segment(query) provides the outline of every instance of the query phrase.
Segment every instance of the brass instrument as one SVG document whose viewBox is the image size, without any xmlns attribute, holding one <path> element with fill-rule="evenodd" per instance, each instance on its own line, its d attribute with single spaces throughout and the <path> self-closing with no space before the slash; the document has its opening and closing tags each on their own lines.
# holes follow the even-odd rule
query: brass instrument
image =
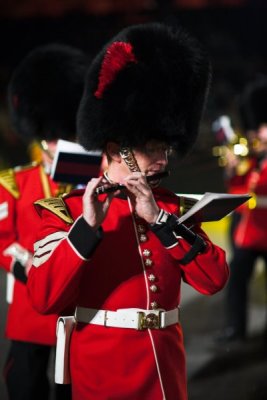
<svg viewBox="0 0 267 400">
<path fill-rule="evenodd" d="M 244 158 L 248 156 L 250 151 L 249 146 L 248 139 L 235 132 L 231 126 L 231 122 L 229 116 L 223 115 L 213 122 L 212 126 L 212 130 L 215 136 L 216 140 L 218 144 L 212 148 L 212 152 L 213 156 L 218 157 L 218 163 L 220 167 L 224 167 L 228 164 L 229 156 L 238 157 Z"/>
</svg>

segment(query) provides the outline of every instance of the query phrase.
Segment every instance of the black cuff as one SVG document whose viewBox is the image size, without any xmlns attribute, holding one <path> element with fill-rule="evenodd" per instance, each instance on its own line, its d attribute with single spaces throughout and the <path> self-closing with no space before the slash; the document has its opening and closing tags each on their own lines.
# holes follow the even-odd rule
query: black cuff
<svg viewBox="0 0 267 400">
<path fill-rule="evenodd" d="M 196 239 L 197 234 L 190 229 L 185 225 L 179 223 L 179 220 L 177 216 L 171 213 L 166 223 L 169 227 L 175 234 L 176 236 L 180 236 L 186 240 L 189 244 L 193 245 Z"/>
<path fill-rule="evenodd" d="M 166 223 L 162 224 L 151 224 L 150 227 L 151 231 L 156 235 L 163 245 L 163 246 L 167 248 L 176 245 L 178 241 L 173 232 L 170 228 Z"/>
<path fill-rule="evenodd" d="M 206 243 L 202 237 L 198 235 L 186 226 L 183 224 L 179 224 L 179 220 L 177 216 L 173 214 L 167 213 L 165 210 L 161 210 L 155 224 L 150 225 L 151 229 L 158 237 L 162 243 L 166 248 L 173 246 L 177 243 L 177 237 L 178 235 L 182 237 L 192 246 L 188 253 L 184 256 L 180 262 L 184 265 L 188 263 L 194 259 L 199 253 L 203 252 L 206 246 Z"/>
<path fill-rule="evenodd" d="M 13 267 L 13 274 L 15 278 L 25 284 L 27 283 L 27 277 L 25 273 L 25 267 L 18 261 L 16 261 Z"/>
<path fill-rule="evenodd" d="M 68 238 L 72 244 L 82 257 L 88 260 L 101 240 L 103 236 L 103 232 L 101 227 L 96 231 L 93 230 L 83 217 L 80 217 L 75 223 L 69 233 Z"/>
<path fill-rule="evenodd" d="M 199 235 L 194 232 L 185 225 L 183 224 L 179 224 L 179 219 L 174 215 L 172 215 L 168 218 L 167 223 L 174 232 L 182 237 L 192 246 L 189 251 L 180 261 L 181 265 L 185 265 L 192 261 L 198 254 L 203 252 L 204 251 L 206 247 L 206 243 L 204 239 Z"/>
</svg>

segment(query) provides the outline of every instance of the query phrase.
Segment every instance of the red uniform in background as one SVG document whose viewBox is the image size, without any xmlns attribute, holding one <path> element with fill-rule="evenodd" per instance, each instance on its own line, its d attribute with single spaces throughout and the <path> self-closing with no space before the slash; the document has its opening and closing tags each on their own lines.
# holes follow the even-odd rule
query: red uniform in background
<svg viewBox="0 0 267 400">
<path fill-rule="evenodd" d="M 146 222 L 132 211 L 128 197 L 113 199 L 107 216 L 102 225 L 103 231 L 103 238 L 89 257 L 85 257 L 80 247 L 83 237 L 87 250 L 95 235 L 82 218 L 82 191 L 80 195 L 70 194 L 64 198 L 65 210 L 62 209 L 62 217 L 44 209 L 40 209 L 42 216 L 41 227 L 35 247 L 34 265 L 29 274 L 28 287 L 34 305 L 40 313 L 61 313 L 65 306 L 74 301 L 78 307 L 115 311 L 119 309 L 132 309 L 173 310 L 179 306 L 181 281 L 183 280 L 203 294 L 213 294 L 223 287 L 228 277 L 228 271 L 223 250 L 211 243 L 201 229 L 195 230 L 205 238 L 207 245 L 206 251 L 185 266 L 179 262 L 191 247 L 181 238 L 169 248 L 165 248 Z M 181 324 L 175 324 L 164 328 L 140 331 L 133 329 L 100 326 L 78 322 L 72 336 L 70 354 L 71 371 L 74 400 L 105 399 L 111 397 L 118 399 L 186 399 L 186 380 L 184 348 Z M 179 199 L 169 191 L 162 189 L 154 189 L 154 196 L 159 207 L 171 213 L 179 214 Z"/>
<path fill-rule="evenodd" d="M 267 265 L 267 164 L 266 156 L 267 152 L 267 121 L 266 112 L 267 80 L 265 76 L 247 84 L 241 97 L 240 108 L 243 125 L 251 148 L 246 168 L 241 167 L 247 161 L 236 162 L 235 171 L 228 181 L 229 190 L 233 193 L 241 192 L 249 193 L 254 197 L 234 214 L 232 233 L 233 253 L 229 264 L 231 273 L 226 293 L 226 327 L 218 337 L 218 341 L 225 341 L 238 340 L 246 338 L 248 325 L 248 316 L 247 307 L 249 299 L 248 285 L 256 262 L 258 258 L 263 258 L 265 265 Z"/>
<path fill-rule="evenodd" d="M 251 157 L 240 161 L 235 169 L 235 171 L 233 175 L 227 178 L 226 177 L 226 182 L 227 190 L 229 193 L 236 194 L 242 194 L 247 193 L 248 187 L 249 187 L 248 182 L 251 173 L 257 166 L 257 161 L 256 157 Z M 247 203 L 244 203 L 239 209 L 240 211 L 241 207 L 244 209 L 247 207 Z"/>
<path fill-rule="evenodd" d="M 245 207 L 242 214 L 242 218 L 236 230 L 235 237 L 235 242 L 238 247 L 249 248 L 267 253 L 267 229 L 266 225 L 267 217 L 267 160 L 264 159 L 258 162 L 258 167 L 253 168 L 248 175 L 246 183 L 246 191 L 253 195 L 253 204 L 251 204 L 251 208 Z"/>
<path fill-rule="evenodd" d="M 231 260 L 229 264 L 231 273 L 226 293 L 226 326 L 222 333 L 218 336 L 218 341 L 229 341 L 234 340 L 243 339 L 247 336 L 248 306 L 248 286 L 256 262 L 258 258 L 263 258 L 265 265 L 267 265 L 267 228 L 266 224 L 267 216 L 267 165 L 266 160 L 256 163 L 256 158 L 245 175 L 235 177 L 231 182 L 239 185 L 234 187 L 235 193 L 240 192 L 252 194 L 253 198 L 247 203 L 240 207 L 233 215 L 231 238 L 233 252 Z"/>
<path fill-rule="evenodd" d="M 8 273 L 7 289 L 9 293 L 9 303 L 6 326 L 5 335 L 12 343 L 4 371 L 4 375 L 8 386 L 11 399 L 32 399 L 38 394 L 38 399 L 49 399 L 49 386 L 47 371 L 51 351 L 56 343 L 56 323 L 58 316 L 54 314 L 44 316 L 35 311 L 29 300 L 26 286 L 27 278 L 27 265 L 23 265 L 23 260 L 30 262 L 33 251 L 33 245 L 39 225 L 39 220 L 34 209 L 33 202 L 44 196 L 57 195 L 66 190 L 66 186 L 59 186 L 46 174 L 42 165 L 35 164 L 0 172 L 0 264 Z M 70 399 L 70 387 L 60 388 L 56 386 L 56 399 Z M 34 397 L 29 397 L 32 392 Z M 7 251 L 11 255 L 6 255 Z"/>
<path fill-rule="evenodd" d="M 19 248 L 19 252 L 27 257 L 33 254 L 33 245 L 39 226 L 39 220 L 34 209 L 33 202 L 44 197 L 48 197 L 52 195 L 56 196 L 59 191 L 58 185 L 50 179 L 41 165 L 30 165 L 28 166 L 0 172 L 0 207 L 2 211 L 0 219 L 0 266 L 10 273 L 17 273 L 13 269 L 16 261 L 15 256 L 5 255 L 6 249 Z M 43 316 L 36 312 L 32 307 L 27 296 L 26 279 L 26 273 L 23 275 L 23 268 L 19 268 L 18 275 L 14 282 L 13 295 L 12 301 L 8 309 L 6 332 L 6 337 L 11 340 L 22 341 L 45 344 L 50 346 L 55 345 L 56 335 L 55 330 L 57 315 Z"/>
<path fill-rule="evenodd" d="M 31 262 L 35 237 L 38 227 L 38 220 L 34 211 L 33 202 L 40 198 L 60 195 L 60 188 L 50 179 L 49 175 L 58 139 L 69 139 L 75 137 L 76 114 L 83 90 L 85 75 L 88 63 L 87 56 L 78 49 L 64 45 L 49 44 L 34 49 L 20 62 L 14 71 L 8 85 L 7 97 L 10 121 L 14 131 L 28 143 L 37 142 L 40 149 L 41 164 L 7 170 L 0 173 L 0 264 L 14 279 L 13 296 L 9 291 L 10 303 L 7 319 L 6 335 L 10 342 L 10 349 L 5 368 L 5 379 L 9 400 L 47 400 L 51 397 L 49 377 L 49 358 L 56 339 L 56 315 L 42 316 L 31 307 L 27 296 L 26 281 Z M 70 398 L 70 387 L 56 386 L 54 395 L 57 400 Z"/>
<path fill-rule="evenodd" d="M 250 175 L 253 170 L 257 164 L 257 160 L 256 157 L 251 157 L 243 159 L 238 160 L 235 155 L 237 165 L 233 168 L 229 168 L 229 170 L 226 174 L 225 182 L 226 188 L 228 193 L 235 194 L 241 194 L 250 193 L 248 187 L 248 183 Z M 238 225 L 240 221 L 242 215 L 248 208 L 248 202 L 236 208 L 231 214 L 230 221 L 229 237 L 231 246 L 233 252 L 235 248 L 235 238 L 234 240 L 235 233 L 235 229 Z"/>
</svg>

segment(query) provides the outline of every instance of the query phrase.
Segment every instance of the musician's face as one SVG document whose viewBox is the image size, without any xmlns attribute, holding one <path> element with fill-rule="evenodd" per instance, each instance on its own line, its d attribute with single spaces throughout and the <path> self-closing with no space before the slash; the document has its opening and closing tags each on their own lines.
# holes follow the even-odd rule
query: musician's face
<svg viewBox="0 0 267 400">
<path fill-rule="evenodd" d="M 168 146 L 163 142 L 152 140 L 146 143 L 145 147 L 133 149 L 133 153 L 141 172 L 143 172 L 147 175 L 152 175 L 156 173 L 161 172 L 165 170 L 168 163 L 168 157 L 170 150 L 169 146 Z"/>
</svg>

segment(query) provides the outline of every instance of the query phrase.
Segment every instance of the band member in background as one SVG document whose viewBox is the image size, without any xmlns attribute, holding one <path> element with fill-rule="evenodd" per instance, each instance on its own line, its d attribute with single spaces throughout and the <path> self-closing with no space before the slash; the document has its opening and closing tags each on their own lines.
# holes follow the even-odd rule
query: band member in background
<svg viewBox="0 0 267 400">
<path fill-rule="evenodd" d="M 33 262 L 28 281 L 29 296 L 36 310 L 45 314 L 53 312 L 60 313 L 70 304 L 76 303 L 75 324 L 70 343 L 70 368 L 74 400 L 105 399 L 187 399 L 184 345 L 179 317 L 180 287 L 182 279 L 203 294 L 212 294 L 223 288 L 228 278 L 228 271 L 224 251 L 212 243 L 199 226 L 194 226 L 190 232 L 194 237 L 194 244 L 189 244 L 175 228 L 180 211 L 179 199 L 175 194 L 158 186 L 159 182 L 155 180 L 148 184 L 147 177 L 167 169 L 170 146 L 182 157 L 190 150 L 196 139 L 210 80 L 210 62 L 201 45 L 182 28 L 151 24 L 130 26 L 122 31 L 97 55 L 90 68 L 83 97 L 78 114 L 78 140 L 87 149 L 103 149 L 107 155 L 108 167 L 105 176 L 91 179 L 85 190 L 67 195 L 60 213 L 56 212 L 56 203 L 37 201 L 36 206 L 42 217 L 40 230 L 37 237 Z M 126 185 L 126 190 L 107 193 L 97 196 L 95 192 L 99 185 L 109 188 L 114 182 Z"/>
<path fill-rule="evenodd" d="M 35 311 L 28 300 L 26 283 L 33 252 L 33 245 L 39 222 L 32 203 L 40 198 L 60 195 L 70 188 L 52 181 L 49 174 L 56 143 L 59 138 L 67 139 L 75 138 L 76 126 L 76 114 L 83 90 L 88 60 L 82 51 L 65 45 L 52 44 L 36 48 L 25 57 L 15 70 L 8 87 L 8 97 L 10 118 L 16 132 L 28 141 L 37 140 L 40 146 L 41 163 L 36 163 L 0 172 L 0 264 L 8 273 L 9 304 L 6 327 L 6 337 L 12 341 L 4 372 L 8 393 L 10 400 L 25 400 L 48 399 L 50 390 L 47 374 L 51 349 L 55 345 L 57 315 L 44 316 Z M 56 388 L 56 398 L 70 399 L 70 387 Z"/>
<path fill-rule="evenodd" d="M 226 182 L 231 193 L 249 193 L 253 196 L 249 202 L 241 206 L 235 213 L 235 218 L 232 231 L 232 258 L 230 264 L 231 273 L 226 292 L 226 321 L 224 329 L 214 338 L 218 343 L 243 340 L 247 337 L 248 319 L 249 284 L 255 264 L 258 258 L 262 258 L 267 266 L 267 228 L 266 224 L 267 214 L 267 109 L 266 105 L 267 87 L 267 77 L 261 77 L 250 83 L 245 87 L 240 99 L 240 115 L 243 128 L 249 144 L 249 155 L 243 161 L 231 155 L 226 168 Z"/>
</svg>

